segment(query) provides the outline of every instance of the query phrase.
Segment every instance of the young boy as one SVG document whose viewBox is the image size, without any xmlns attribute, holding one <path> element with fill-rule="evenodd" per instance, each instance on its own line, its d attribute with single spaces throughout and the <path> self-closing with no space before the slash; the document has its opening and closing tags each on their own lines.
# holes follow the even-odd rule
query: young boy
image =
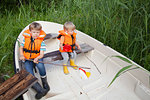
<svg viewBox="0 0 150 100">
<path fill-rule="evenodd" d="M 74 32 L 75 28 L 75 25 L 71 22 L 66 22 L 64 25 L 64 30 L 59 31 L 60 34 L 59 34 L 57 38 L 60 40 L 60 47 L 59 51 L 60 51 L 63 58 L 63 63 L 64 67 L 63 65 L 64 74 L 69 74 L 69 72 L 66 65 L 67 65 L 67 63 L 69 59 L 69 55 L 71 56 L 70 61 L 70 65 L 72 66 L 76 66 L 74 61 L 76 57 L 75 47 L 76 45 L 78 49 L 81 49 L 79 45 L 77 44 L 76 39 L 76 34 L 78 34 Z M 72 67 L 75 69 L 77 69 L 77 67 Z"/>
<path fill-rule="evenodd" d="M 42 26 L 38 23 L 34 22 L 32 23 L 31 23 L 28 30 L 24 31 L 23 36 L 24 36 L 23 38 L 23 42 L 21 43 L 20 50 L 20 60 L 26 61 L 25 62 L 25 69 L 30 73 L 33 75 L 34 75 L 33 69 L 34 65 L 35 64 L 39 71 L 41 77 L 43 88 L 42 87 L 38 82 L 33 85 L 32 88 L 38 93 L 35 96 L 36 99 L 39 99 L 46 95 L 47 93 L 50 89 L 49 84 L 48 86 L 47 80 L 45 68 L 44 64 L 37 61 L 43 61 L 44 51 L 46 51 L 46 47 L 44 46 L 46 46 L 43 40 L 46 35 L 44 31 L 42 30 Z"/>
</svg>

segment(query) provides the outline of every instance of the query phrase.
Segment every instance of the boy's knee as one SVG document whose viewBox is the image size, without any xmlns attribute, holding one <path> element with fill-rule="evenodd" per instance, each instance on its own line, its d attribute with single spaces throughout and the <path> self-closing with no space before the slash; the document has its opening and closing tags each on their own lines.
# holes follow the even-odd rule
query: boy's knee
<svg viewBox="0 0 150 100">
<path fill-rule="evenodd" d="M 64 62 L 67 62 L 69 59 L 69 57 L 65 57 L 64 59 L 63 57 Z"/>
<path fill-rule="evenodd" d="M 37 67 L 42 68 L 44 68 L 44 64 L 43 63 L 39 63 L 38 62 Z"/>
<path fill-rule="evenodd" d="M 43 58 L 42 58 L 37 61 L 43 61 Z"/>
</svg>

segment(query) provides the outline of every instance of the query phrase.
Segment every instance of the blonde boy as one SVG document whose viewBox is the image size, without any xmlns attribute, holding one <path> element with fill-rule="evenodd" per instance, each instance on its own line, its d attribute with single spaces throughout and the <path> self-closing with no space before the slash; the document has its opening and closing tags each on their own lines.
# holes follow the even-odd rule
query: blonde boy
<svg viewBox="0 0 150 100">
<path fill-rule="evenodd" d="M 74 61 L 75 61 L 76 56 L 75 47 L 76 45 L 78 49 L 81 49 L 79 45 L 77 44 L 76 39 L 76 34 L 78 33 L 75 33 L 75 25 L 71 22 L 69 21 L 65 23 L 64 26 L 64 30 L 59 31 L 60 34 L 59 34 L 57 38 L 60 40 L 60 46 L 59 51 L 60 51 L 63 58 L 63 63 L 64 67 L 63 65 L 64 74 L 69 74 L 69 72 L 67 66 L 66 66 L 69 59 L 69 54 L 71 58 L 70 59 L 70 65 L 72 66 L 76 66 Z M 75 69 L 77 69 L 77 67 L 72 67 Z"/>
</svg>

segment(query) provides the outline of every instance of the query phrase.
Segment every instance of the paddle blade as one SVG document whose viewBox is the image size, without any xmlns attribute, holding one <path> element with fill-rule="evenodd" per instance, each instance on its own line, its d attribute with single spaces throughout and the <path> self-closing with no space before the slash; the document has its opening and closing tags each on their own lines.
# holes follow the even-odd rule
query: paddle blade
<svg viewBox="0 0 150 100">
<path fill-rule="evenodd" d="M 91 75 L 91 73 L 89 72 L 87 72 L 81 68 L 79 68 L 80 75 L 81 79 L 88 79 Z"/>
<path fill-rule="evenodd" d="M 91 75 L 91 73 L 90 72 L 86 72 L 86 76 L 89 78 Z"/>
</svg>

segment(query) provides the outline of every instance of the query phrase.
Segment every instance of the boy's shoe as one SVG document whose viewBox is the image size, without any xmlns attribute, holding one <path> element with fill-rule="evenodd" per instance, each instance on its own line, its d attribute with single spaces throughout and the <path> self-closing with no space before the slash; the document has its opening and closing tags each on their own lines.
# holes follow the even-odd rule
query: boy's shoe
<svg viewBox="0 0 150 100">
<path fill-rule="evenodd" d="M 37 92 L 35 96 L 36 99 L 40 99 L 44 96 L 46 95 L 46 90 L 42 88 L 40 84 L 38 82 L 36 83 L 31 87 Z"/>
<path fill-rule="evenodd" d="M 65 75 L 69 74 L 68 68 L 67 67 L 65 63 L 63 66 L 64 74 L 67 74 Z"/>
<path fill-rule="evenodd" d="M 77 66 L 72 58 L 71 60 L 70 58 L 70 65 L 73 66 Z M 76 70 L 78 67 L 72 67 Z"/>
<path fill-rule="evenodd" d="M 42 84 L 44 89 L 46 90 L 46 95 L 47 93 L 50 89 L 49 85 L 47 81 L 47 77 L 42 78 L 41 76 L 41 78 Z"/>
</svg>

